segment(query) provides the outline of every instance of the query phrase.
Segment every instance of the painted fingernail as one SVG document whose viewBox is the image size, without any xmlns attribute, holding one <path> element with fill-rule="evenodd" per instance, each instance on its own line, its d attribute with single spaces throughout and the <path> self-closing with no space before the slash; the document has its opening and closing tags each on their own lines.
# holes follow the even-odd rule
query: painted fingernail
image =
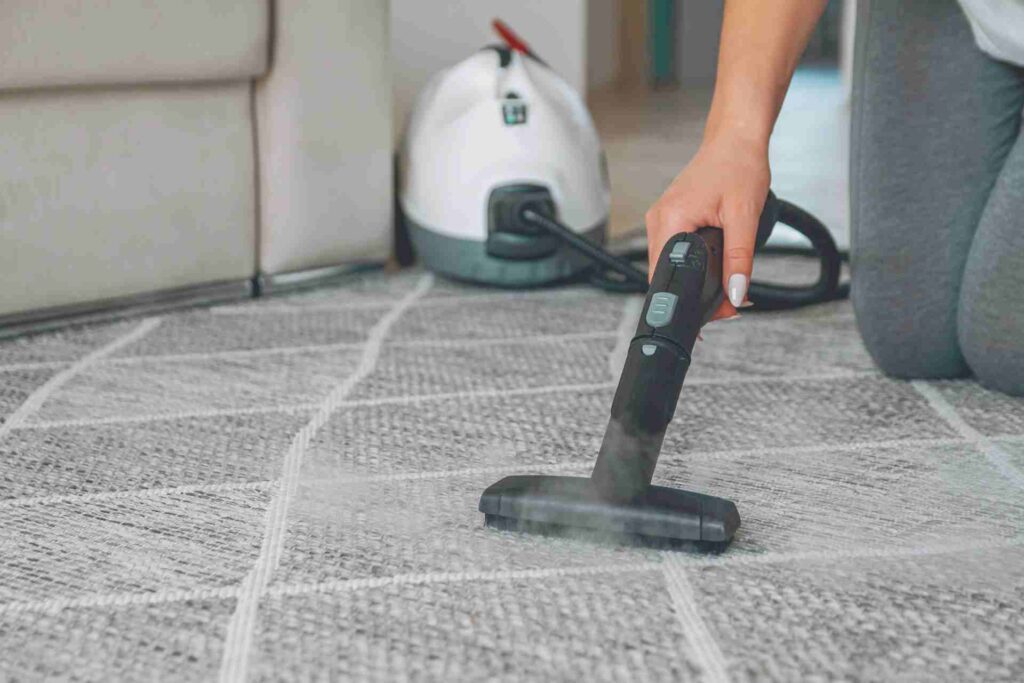
<svg viewBox="0 0 1024 683">
<path fill-rule="evenodd" d="M 728 281 L 728 297 L 733 306 L 738 308 L 742 305 L 747 291 L 747 278 L 744 274 L 736 273 L 731 275 Z"/>
</svg>

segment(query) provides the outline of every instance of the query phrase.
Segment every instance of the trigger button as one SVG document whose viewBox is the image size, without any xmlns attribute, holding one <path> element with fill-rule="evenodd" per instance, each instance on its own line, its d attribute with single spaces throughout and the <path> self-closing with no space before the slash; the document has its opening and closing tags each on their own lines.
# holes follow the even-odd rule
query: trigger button
<svg viewBox="0 0 1024 683">
<path fill-rule="evenodd" d="M 679 265 L 683 263 L 690 249 L 690 242 L 680 241 L 675 244 L 669 256 L 670 261 L 674 264 Z"/>
</svg>

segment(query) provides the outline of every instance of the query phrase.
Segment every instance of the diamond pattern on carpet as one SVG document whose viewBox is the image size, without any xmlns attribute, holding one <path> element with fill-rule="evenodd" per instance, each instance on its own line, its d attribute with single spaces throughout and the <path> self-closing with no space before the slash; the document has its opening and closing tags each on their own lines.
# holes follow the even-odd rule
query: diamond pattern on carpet
<svg viewBox="0 0 1024 683">
<path fill-rule="evenodd" d="M 565 385 L 592 384 L 610 381 L 607 359 L 615 344 L 614 338 L 588 340 L 570 339 L 563 340 L 549 339 L 526 344 L 512 342 L 461 346 L 453 348 L 446 345 L 418 348 L 384 347 L 376 370 L 354 391 L 353 400 L 392 399 L 458 392 L 499 392 Z"/>
<path fill-rule="evenodd" d="M 282 559 L 273 579 L 275 585 L 309 583 L 436 572 L 463 572 L 547 568 L 660 561 L 659 555 L 653 550 L 530 536 L 507 532 L 498 532 L 483 526 L 481 516 L 476 508 L 480 493 L 501 475 L 489 473 L 418 480 L 335 482 L 320 474 L 315 482 L 303 483 L 291 513 Z"/>
<path fill-rule="evenodd" d="M 1024 585 L 1024 401 L 987 391 L 971 381 L 907 383 L 881 377 L 861 345 L 849 303 L 838 302 L 787 313 L 755 314 L 707 327 L 665 443 L 656 481 L 734 498 L 744 522 L 727 552 L 614 545 L 601 538 L 529 536 L 485 528 L 475 506 L 482 488 L 508 473 L 535 472 L 587 475 L 600 442 L 637 301 L 581 287 L 516 292 L 472 287 L 408 272 L 360 274 L 339 285 L 217 308 L 78 328 L 0 343 L 0 680 L 76 679 L 87 680 L 786 680 L 1021 680 Z M 21 407 L 21 421 L 3 425 Z"/>
<path fill-rule="evenodd" d="M 114 498 L 52 501 L 44 504 L 5 507 L 1 512 L 0 545 L 5 550 L 0 560 L 0 603 L 84 597 L 95 593 L 173 591 L 229 585 L 240 580 L 249 569 L 257 554 L 268 491 L 244 489 L 234 491 L 185 493 Z"/>
<path fill-rule="evenodd" d="M 125 334 L 136 325 L 130 321 L 102 325 L 78 326 L 43 334 L 0 340 L 0 368 L 12 365 L 39 363 L 69 363 L 77 360 L 91 351 Z"/>
<path fill-rule="evenodd" d="M 225 484 L 276 479 L 280 472 L 280 454 L 287 449 L 291 437 L 308 419 L 306 412 L 216 416 L 202 418 L 160 419 L 136 423 L 80 425 L 16 431 L 0 442 L 0 459 L 4 464 L 0 477 L 0 500 L 53 495 L 85 494 L 169 487 Z"/>
<path fill-rule="evenodd" d="M 409 677 L 428 680 L 694 680 L 702 672 L 670 602 L 665 599 L 666 585 L 658 572 L 625 572 L 616 574 L 425 585 L 391 586 L 378 590 L 329 594 L 289 595 L 269 598 L 261 615 L 254 664 L 254 680 L 400 680 Z"/>
<path fill-rule="evenodd" d="M 55 421 L 85 419 L 129 419 L 144 416 L 167 416 L 181 413 L 254 408 L 311 403 L 321 400 L 339 380 L 354 369 L 356 353 L 347 349 L 245 357 L 160 360 L 138 365 L 101 364 L 78 375 L 60 392 L 49 400 L 35 417 L 35 421 Z"/>
<path fill-rule="evenodd" d="M 259 316 L 217 315 L 206 310 L 174 316 L 163 323 L 160 334 L 146 337 L 123 350 L 118 356 L 125 357 L 208 353 L 345 344 L 356 344 L 365 341 L 368 330 L 382 314 L 386 306 L 361 309 L 334 311 L 312 310 L 299 315 L 291 313 L 270 313 Z"/>
<path fill-rule="evenodd" d="M 0 615 L 0 679 L 15 681 L 53 680 L 100 681 L 176 680 L 185 681 L 209 680 L 216 677 L 218 663 L 223 650 L 223 631 L 235 605 L 234 599 L 212 601 L 180 601 L 153 605 L 125 606 L 118 608 L 77 607 L 44 614 L 25 612 Z"/>
<path fill-rule="evenodd" d="M 742 654 L 731 659 L 731 672 L 735 680 L 791 682 L 813 676 L 822 680 L 1022 680 L 1024 674 L 1024 552 L 1018 548 L 919 557 L 873 558 L 796 562 L 729 568 L 705 567 L 691 578 L 705 619 L 724 650 Z"/>
<path fill-rule="evenodd" d="M 576 332 L 594 333 L 603 332 L 613 333 L 619 324 L 622 299 L 611 295 L 596 297 L 580 291 L 576 296 L 555 296 L 538 307 L 540 300 L 533 298 L 512 298 L 497 305 L 492 301 L 475 302 L 471 297 L 428 305 L 409 311 L 395 327 L 389 338 L 397 342 L 413 341 L 464 342 L 475 339 L 513 339 L 524 337 L 566 334 Z"/>
<path fill-rule="evenodd" d="M 0 426 L 4 423 L 29 397 L 36 390 L 46 383 L 57 371 L 53 369 L 40 368 L 38 369 L 25 369 L 11 370 L 0 372 Z"/>
<path fill-rule="evenodd" d="M 933 444 L 912 443 L 862 447 L 848 450 L 824 447 L 801 450 L 784 449 L 738 453 L 667 454 L 655 479 L 667 485 L 715 492 L 734 500 L 743 514 L 743 524 L 729 552 L 776 553 L 860 549 L 897 549 L 964 541 L 993 542 L 1018 540 L 1024 524 L 1024 495 L 1012 483 L 1000 477 L 997 469 L 979 452 L 961 441 Z"/>
</svg>

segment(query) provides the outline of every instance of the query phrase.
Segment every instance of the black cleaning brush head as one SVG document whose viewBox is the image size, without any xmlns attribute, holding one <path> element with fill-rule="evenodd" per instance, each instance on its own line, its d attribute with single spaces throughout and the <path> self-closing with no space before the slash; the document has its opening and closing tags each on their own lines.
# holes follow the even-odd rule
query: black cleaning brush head
<svg viewBox="0 0 1024 683">
<path fill-rule="evenodd" d="M 710 318 L 723 299 L 721 282 L 723 237 L 718 228 L 703 228 L 697 232 L 674 235 L 659 257 L 638 326 L 630 346 L 611 408 L 611 416 L 591 478 L 534 475 L 507 477 L 487 488 L 478 503 L 488 525 L 504 529 L 547 532 L 569 530 L 625 539 L 653 540 L 671 543 L 694 542 L 722 547 L 729 543 L 741 522 L 735 503 L 726 499 L 651 484 L 666 429 L 673 416 L 700 327 Z"/>
<path fill-rule="evenodd" d="M 489 487 L 480 498 L 479 510 L 484 513 L 486 523 L 493 528 L 562 535 L 578 529 L 591 532 L 600 537 L 623 538 L 633 537 L 640 542 L 664 541 L 673 542 L 691 541 L 711 545 L 729 543 L 740 523 L 737 508 L 732 501 L 698 493 L 659 486 L 649 486 L 630 500 L 615 500 L 602 493 L 592 478 L 536 475 L 507 477 Z"/>
</svg>

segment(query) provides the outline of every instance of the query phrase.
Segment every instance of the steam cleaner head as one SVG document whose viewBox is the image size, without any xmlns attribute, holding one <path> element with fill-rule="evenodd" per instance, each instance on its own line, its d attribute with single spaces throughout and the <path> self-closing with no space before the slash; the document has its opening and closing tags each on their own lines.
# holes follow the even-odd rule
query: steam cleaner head
<svg viewBox="0 0 1024 683">
<path fill-rule="evenodd" d="M 728 544 L 741 522 L 735 503 L 721 498 L 651 484 L 667 427 L 673 416 L 699 330 L 724 299 L 721 287 L 723 236 L 719 228 L 703 228 L 694 233 L 682 233 L 669 240 L 658 259 L 634 338 L 631 342 L 612 405 L 611 414 L 592 475 L 588 478 L 552 476 L 510 476 L 490 486 L 482 495 L 479 506 L 487 524 L 498 528 L 544 531 L 572 528 L 643 539 Z"/>
<path fill-rule="evenodd" d="M 731 540 L 740 523 L 737 507 L 732 501 L 698 493 L 659 486 L 649 486 L 631 500 L 611 500 L 602 493 L 591 478 L 536 475 L 507 477 L 489 487 L 482 495 L 479 507 L 488 525 L 500 529 L 557 534 L 571 528 L 588 530 L 612 537 L 637 537 L 642 540 L 694 541 L 713 544 L 723 544 Z"/>
</svg>

